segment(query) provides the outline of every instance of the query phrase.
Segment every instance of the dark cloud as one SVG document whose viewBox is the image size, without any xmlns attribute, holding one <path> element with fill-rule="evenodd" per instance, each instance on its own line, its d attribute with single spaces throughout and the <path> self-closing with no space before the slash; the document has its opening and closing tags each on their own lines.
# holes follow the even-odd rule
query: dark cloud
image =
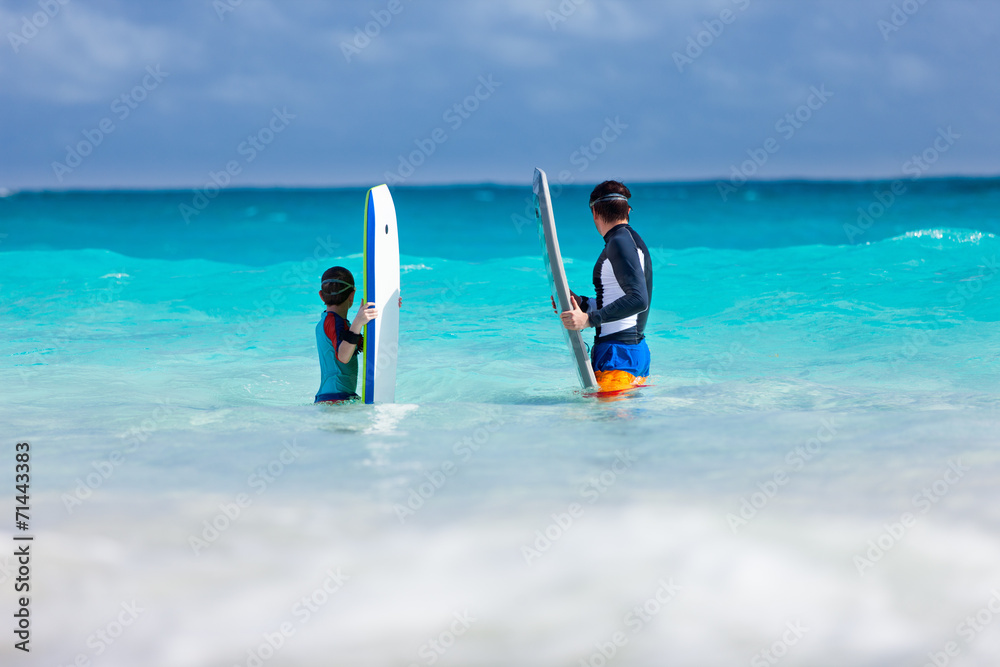
<svg viewBox="0 0 1000 667">
<path fill-rule="evenodd" d="M 340 3 L 215 0 L 142 3 L 91 0 L 8 2 L 0 12 L 0 103 L 2 107 L 0 187 L 185 186 L 199 184 L 234 160 L 240 163 L 239 184 L 361 185 L 384 180 L 386 172 L 411 173 L 406 182 L 527 181 L 536 164 L 586 183 L 611 175 L 632 179 L 694 179 L 724 176 L 774 137 L 779 147 L 758 170 L 759 177 L 860 177 L 897 175 L 906 159 L 931 145 L 939 128 L 952 127 L 961 137 L 932 173 L 998 173 L 1000 82 L 991 73 L 1000 51 L 989 30 L 1000 21 L 1000 6 L 988 0 L 825 1 L 733 0 L 674 2 L 520 1 L 496 2 L 404 0 Z M 250 136 L 264 141 L 275 108 L 295 118 L 248 162 Z M 101 142 L 59 181 L 51 164 L 74 159 L 65 148 L 91 140 Z M 150 89 L 150 65 L 168 74 Z M 811 97 L 814 88 L 833 93 L 821 106 Z M 775 125 L 792 113 L 794 134 Z M 98 129 L 106 118 L 114 127 L 108 135 Z M 609 122 L 621 129 L 610 143 Z M 24 19 L 44 24 L 33 32 Z"/>
</svg>

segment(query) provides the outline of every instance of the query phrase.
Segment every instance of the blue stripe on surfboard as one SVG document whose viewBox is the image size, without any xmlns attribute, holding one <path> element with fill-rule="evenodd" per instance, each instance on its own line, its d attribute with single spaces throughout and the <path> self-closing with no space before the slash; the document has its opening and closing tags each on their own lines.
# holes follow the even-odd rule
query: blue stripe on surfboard
<svg viewBox="0 0 1000 667">
<path fill-rule="evenodd" d="M 377 225 L 375 218 L 375 208 L 373 192 L 369 189 L 366 204 L 365 229 L 365 304 L 375 301 L 375 232 Z M 376 350 L 374 345 L 376 321 L 372 320 L 366 324 L 365 357 L 365 376 L 363 392 L 363 399 L 365 404 L 372 404 L 374 399 Z"/>
</svg>

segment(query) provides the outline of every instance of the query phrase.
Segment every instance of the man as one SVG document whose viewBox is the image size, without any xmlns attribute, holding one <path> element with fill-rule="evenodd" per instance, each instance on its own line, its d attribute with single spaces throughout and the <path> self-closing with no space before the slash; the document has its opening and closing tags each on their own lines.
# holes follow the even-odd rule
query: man
<svg viewBox="0 0 1000 667">
<path fill-rule="evenodd" d="M 628 203 L 631 193 L 625 185 L 616 181 L 605 181 L 597 186 L 590 195 L 590 206 L 595 226 L 606 242 L 592 274 L 597 297 L 582 297 L 572 294 L 573 308 L 560 314 L 564 326 L 570 330 L 581 330 L 589 326 L 596 327 L 594 344 L 591 351 L 592 366 L 602 391 L 616 391 L 642 384 L 649 375 L 650 357 L 644 334 L 652 292 L 652 262 L 645 243 L 629 224 L 631 208 Z"/>
</svg>

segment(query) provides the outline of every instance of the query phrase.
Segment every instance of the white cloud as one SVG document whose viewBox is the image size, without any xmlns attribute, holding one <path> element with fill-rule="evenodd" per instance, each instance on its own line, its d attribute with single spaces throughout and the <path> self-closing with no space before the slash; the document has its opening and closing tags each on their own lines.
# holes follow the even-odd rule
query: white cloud
<svg viewBox="0 0 1000 667">
<path fill-rule="evenodd" d="M 135 83 L 131 80 L 148 65 L 162 64 L 168 71 L 173 64 L 167 62 L 170 55 L 183 51 L 184 38 L 163 28 L 138 25 L 121 18 L 101 15 L 82 4 L 68 4 L 26 44 L 22 46 L 1 74 L 4 90 L 23 97 L 63 104 L 82 104 L 109 101 L 121 92 L 121 87 Z M 10 21 L 9 11 L 4 18 L 4 24 Z"/>
</svg>

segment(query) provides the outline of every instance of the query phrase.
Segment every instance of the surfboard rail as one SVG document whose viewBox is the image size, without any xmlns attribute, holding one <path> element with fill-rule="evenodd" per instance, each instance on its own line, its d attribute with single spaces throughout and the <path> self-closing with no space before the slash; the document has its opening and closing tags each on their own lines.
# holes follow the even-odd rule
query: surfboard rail
<svg viewBox="0 0 1000 667">
<path fill-rule="evenodd" d="M 558 304 L 561 313 L 572 308 L 570 291 L 559 246 L 547 176 L 543 170 L 536 168 L 534 172 L 533 187 L 535 209 L 543 255 L 554 301 Z M 580 331 L 570 331 L 560 324 L 560 328 L 565 333 L 583 390 L 591 390 L 600 389 L 592 367 L 589 354 Z"/>
</svg>

